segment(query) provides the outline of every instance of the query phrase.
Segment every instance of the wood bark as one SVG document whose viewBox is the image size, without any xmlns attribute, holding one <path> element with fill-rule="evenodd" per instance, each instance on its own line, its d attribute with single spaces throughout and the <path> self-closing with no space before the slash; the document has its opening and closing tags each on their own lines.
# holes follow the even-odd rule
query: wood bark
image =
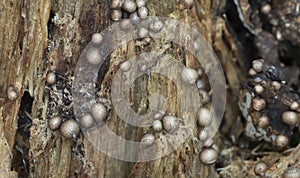
<svg viewBox="0 0 300 178">
<path fill-rule="evenodd" d="M 46 74 L 50 71 L 54 71 L 59 75 L 71 77 L 81 53 L 90 40 L 93 33 L 102 31 L 112 23 L 110 19 L 110 0 L 77 1 L 67 0 L 5 0 L 0 3 L 0 29 L 1 35 L 0 40 L 0 89 L 4 92 L 0 92 L 0 154 L 3 159 L 0 160 L 0 174 L 12 177 L 58 177 L 158 177 L 162 176 L 167 177 L 216 177 L 216 171 L 214 165 L 206 166 L 199 161 L 199 150 L 190 137 L 179 149 L 169 155 L 158 160 L 140 163 L 133 163 L 117 160 L 107 156 L 93 147 L 85 137 L 81 134 L 75 144 L 72 140 L 64 139 L 58 131 L 52 132 L 47 126 L 48 117 L 49 91 L 45 81 Z M 215 13 L 218 9 L 218 5 L 213 4 L 208 0 L 200 0 L 196 2 L 196 6 L 191 10 L 182 10 L 174 0 L 154 0 L 147 3 L 151 15 L 171 17 L 190 24 L 196 23 L 200 32 L 215 50 L 222 63 L 231 88 L 230 95 L 233 99 L 232 103 L 237 102 L 237 87 L 241 80 L 238 67 L 242 66 L 237 48 L 230 34 L 226 28 L 224 20 Z M 124 56 L 132 56 L 136 54 L 137 49 L 134 42 L 129 42 L 111 55 L 111 59 L 107 64 L 101 89 L 109 86 L 109 80 L 112 76 L 108 73 L 116 71 L 115 67 L 124 60 Z M 33 100 L 31 107 L 31 111 L 27 113 L 31 123 L 29 127 L 30 137 L 24 139 L 18 131 L 18 121 L 20 117 L 21 101 L 27 91 Z M 111 130 L 122 136 L 137 140 L 142 137 L 139 131 L 130 132 L 131 128 L 118 121 L 116 113 L 112 113 L 112 119 L 108 124 Z M 229 132 L 231 124 L 238 115 L 237 108 L 229 108 L 226 115 L 225 132 Z M 12 102 L 7 99 L 6 93 L 8 86 L 13 86 L 18 94 L 18 99 Z M 158 83 L 141 79 L 139 85 L 143 87 L 135 90 L 138 94 L 142 88 L 147 90 Z M 134 100 L 134 108 L 143 110 L 145 99 L 141 97 Z M 173 56 L 184 57 L 179 53 L 183 50 L 177 46 L 172 46 Z M 152 92 L 169 91 L 171 86 L 167 84 L 166 88 L 156 89 Z M 17 156 L 21 156 L 20 160 L 25 166 L 20 163 L 12 164 L 13 159 L 18 162 Z M 176 104 L 170 106 L 169 110 L 176 110 Z M 155 44 L 151 44 L 146 50 L 151 50 Z M 174 97 L 174 93 L 170 92 L 166 96 Z M 194 63 L 186 64 L 193 68 Z M 197 136 L 197 130 L 195 130 L 193 137 Z M 18 167 L 26 167 L 19 170 Z M 68 81 L 73 79 L 67 77 Z M 221 139 L 217 137 L 216 142 Z"/>
</svg>

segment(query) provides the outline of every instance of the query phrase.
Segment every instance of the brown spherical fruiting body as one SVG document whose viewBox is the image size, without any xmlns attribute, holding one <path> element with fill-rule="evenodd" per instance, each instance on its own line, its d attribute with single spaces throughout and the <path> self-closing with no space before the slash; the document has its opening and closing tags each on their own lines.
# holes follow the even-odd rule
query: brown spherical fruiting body
<svg viewBox="0 0 300 178">
<path fill-rule="evenodd" d="M 80 123 L 79 121 L 81 127 L 83 128 L 87 128 L 91 127 L 94 123 L 94 120 L 91 114 L 87 113 L 88 114 L 84 114 L 80 119 Z"/>
<path fill-rule="evenodd" d="M 131 23 L 135 25 L 140 23 L 140 18 L 137 13 L 138 12 L 135 12 L 131 13 L 129 17 L 131 21 Z"/>
<path fill-rule="evenodd" d="M 250 68 L 248 72 L 249 75 L 252 76 L 256 75 L 258 73 L 252 68 Z"/>
<path fill-rule="evenodd" d="M 91 38 L 92 43 L 96 44 L 100 44 L 102 42 L 103 38 L 102 34 L 100 33 L 94 33 L 92 36 L 92 40 Z"/>
<path fill-rule="evenodd" d="M 254 169 L 254 173 L 259 176 L 263 176 L 266 171 L 268 168 L 267 164 L 263 162 L 259 162 L 255 164 Z"/>
<path fill-rule="evenodd" d="M 152 134 L 145 134 L 142 138 L 141 140 L 141 144 L 144 146 L 149 146 L 153 144 L 155 140 L 155 136 Z"/>
<path fill-rule="evenodd" d="M 208 109 L 206 108 L 200 108 L 198 112 L 198 116 L 197 123 L 200 125 L 198 126 L 204 127 L 209 126 L 212 122 L 212 115 Z"/>
<path fill-rule="evenodd" d="M 18 98 L 18 94 L 17 93 L 13 87 L 8 87 L 7 92 L 7 96 L 9 100 L 13 101 L 17 99 Z"/>
<path fill-rule="evenodd" d="M 299 103 L 295 101 L 290 104 L 290 109 L 293 110 L 297 110 L 299 107 Z"/>
<path fill-rule="evenodd" d="M 184 7 L 187 9 L 191 9 L 194 5 L 194 0 L 183 0 Z"/>
<path fill-rule="evenodd" d="M 262 71 L 264 67 L 264 60 L 262 59 L 257 59 L 259 60 L 254 60 L 252 63 L 252 65 L 253 69 L 257 72 L 262 72 Z"/>
<path fill-rule="evenodd" d="M 148 37 L 148 29 L 143 27 L 139 28 L 139 29 L 137 33 L 137 35 L 139 38 L 143 38 Z"/>
<path fill-rule="evenodd" d="M 261 111 L 262 110 L 266 107 L 266 103 L 264 99 L 258 98 L 254 98 L 252 104 L 253 109 L 257 111 Z"/>
<path fill-rule="evenodd" d="M 199 136 L 199 140 L 203 142 L 204 141 L 208 139 L 209 137 L 207 136 L 209 136 L 207 131 L 205 130 L 201 130 L 199 133 L 198 138 Z"/>
<path fill-rule="evenodd" d="M 55 84 L 56 80 L 56 76 L 54 72 L 49 72 L 46 77 L 46 79 L 47 83 L 51 85 L 54 84 Z"/>
<path fill-rule="evenodd" d="M 288 137 L 284 135 L 278 135 L 276 138 L 275 142 L 276 146 L 280 147 L 281 148 L 285 147 L 287 145 L 289 141 Z"/>
<path fill-rule="evenodd" d="M 290 167 L 286 169 L 283 174 L 283 178 L 300 178 L 300 169 L 295 167 Z"/>
<path fill-rule="evenodd" d="M 210 101 L 210 97 L 207 91 L 205 90 L 199 89 L 199 94 L 202 100 L 200 101 L 204 104 L 206 104 Z"/>
<path fill-rule="evenodd" d="M 137 6 L 135 2 L 131 0 L 125 0 L 122 7 L 123 7 L 124 10 L 130 13 L 134 13 L 132 12 L 136 11 Z"/>
<path fill-rule="evenodd" d="M 146 6 L 147 0 L 136 0 L 136 4 L 138 8 L 140 8 L 144 6 Z"/>
<path fill-rule="evenodd" d="M 169 115 L 165 115 L 167 116 L 164 116 L 162 120 L 163 122 L 163 126 L 166 131 L 170 133 L 174 133 L 179 127 L 179 123 L 177 118 L 173 116 Z"/>
<path fill-rule="evenodd" d="M 130 61 L 126 61 L 124 62 L 120 65 L 120 69 L 124 72 L 126 72 L 130 70 L 131 66 L 131 65 Z"/>
<path fill-rule="evenodd" d="M 159 132 L 163 130 L 163 126 L 161 121 L 159 120 L 154 120 L 153 124 L 152 125 L 154 131 Z"/>
<path fill-rule="evenodd" d="M 267 128 L 265 127 L 269 126 L 269 118 L 266 116 L 261 116 L 260 118 L 259 116 L 258 122 L 258 126 L 261 128 Z"/>
<path fill-rule="evenodd" d="M 162 22 L 159 20 L 154 20 L 150 22 L 149 26 L 149 30 L 151 30 L 151 31 L 156 33 L 160 32 L 163 27 L 163 22 Z"/>
<path fill-rule="evenodd" d="M 102 56 L 100 52 L 97 48 L 91 48 L 87 51 L 86 55 L 86 58 L 88 62 L 92 65 L 96 65 L 100 64 L 100 63 L 102 60 Z"/>
<path fill-rule="evenodd" d="M 299 119 L 297 115 L 298 114 L 292 111 L 285 111 L 284 113 L 283 111 L 282 117 L 282 121 L 286 124 L 292 126 L 294 126 L 298 123 Z"/>
<path fill-rule="evenodd" d="M 261 12 L 264 14 L 269 14 L 271 10 L 271 5 L 269 4 L 264 4 L 261 8 Z"/>
<path fill-rule="evenodd" d="M 198 74 L 196 70 L 192 69 L 193 68 L 184 67 L 181 73 L 181 78 L 185 83 L 192 84 L 196 82 L 198 78 Z"/>
<path fill-rule="evenodd" d="M 254 90 L 257 92 L 255 93 L 262 94 L 264 90 L 263 86 L 259 85 L 255 85 Z"/>
<path fill-rule="evenodd" d="M 51 130 L 55 130 L 59 128 L 60 127 L 62 122 L 62 118 L 58 116 L 57 116 L 55 117 L 54 117 L 48 120 L 48 126 Z"/>
<path fill-rule="evenodd" d="M 113 9 L 120 9 L 122 6 L 124 2 L 124 0 L 112 0 L 111 7 Z"/>
<path fill-rule="evenodd" d="M 121 30 L 125 30 L 124 31 L 128 30 L 133 27 L 130 19 L 124 19 L 120 22 L 120 26 Z"/>
<path fill-rule="evenodd" d="M 71 119 L 68 120 L 62 123 L 61 128 L 60 126 L 60 131 L 63 137 L 64 135 L 64 137 L 69 139 L 72 138 L 77 138 L 75 137 L 79 135 L 80 130 L 79 126 L 77 122 Z"/>
<path fill-rule="evenodd" d="M 200 157 L 200 161 L 204 164 L 209 165 L 207 164 L 212 164 L 216 161 L 218 157 L 218 152 L 214 149 L 210 148 L 206 148 L 202 150 L 199 156 Z"/>
<path fill-rule="evenodd" d="M 122 18 L 122 11 L 118 9 L 119 10 L 112 10 L 111 15 L 111 19 L 114 21 L 120 21 Z"/>
<path fill-rule="evenodd" d="M 148 8 L 146 7 L 140 7 L 138 10 L 138 14 L 141 20 L 142 19 L 146 19 L 148 15 Z"/>
<path fill-rule="evenodd" d="M 93 105 L 91 109 L 91 113 L 93 117 L 97 123 L 101 122 L 106 118 L 108 113 L 107 114 L 107 109 L 104 104 L 100 103 L 97 103 L 93 104 Z"/>
</svg>

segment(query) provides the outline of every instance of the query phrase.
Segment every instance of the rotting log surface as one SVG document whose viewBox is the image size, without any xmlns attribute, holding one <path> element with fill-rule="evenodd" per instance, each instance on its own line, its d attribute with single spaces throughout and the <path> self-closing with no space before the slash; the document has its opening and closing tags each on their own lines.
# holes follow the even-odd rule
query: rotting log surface
<svg viewBox="0 0 300 178">
<path fill-rule="evenodd" d="M 79 1 L 63 0 L 38 0 L 34 1 L 26 0 L 5 0 L 0 3 L 1 10 L 0 15 L 0 29 L 1 35 L 0 40 L 0 89 L 4 92 L 0 92 L 0 153 L 2 158 L 0 162 L 0 172 L 11 177 L 17 177 L 17 171 L 20 177 L 122 177 L 130 176 L 135 177 L 155 177 L 163 175 L 167 177 L 215 177 L 215 171 L 213 166 L 205 166 L 200 163 L 197 149 L 190 139 L 177 150 L 164 158 L 154 161 L 134 164 L 113 159 L 98 151 L 81 135 L 76 143 L 61 137 L 59 133 L 50 131 L 47 127 L 47 109 L 49 101 L 48 89 L 45 83 L 45 77 L 48 71 L 56 70 L 56 74 L 71 77 L 80 54 L 89 41 L 92 33 L 100 31 L 111 24 L 109 7 L 110 1 L 106 0 Z M 229 82 L 232 87 L 232 93 L 237 92 L 236 84 L 241 81 L 236 65 L 242 65 L 239 60 L 239 56 L 232 39 L 226 28 L 223 20 L 213 14 L 214 10 L 209 0 L 198 0 L 196 7 L 189 11 L 181 11 L 173 0 L 153 0 L 147 4 L 152 15 L 171 17 L 189 23 L 195 21 L 200 32 L 214 48 L 222 60 Z M 31 122 L 30 137 L 21 142 L 17 139 L 21 136 L 17 132 L 20 107 L 22 96 L 26 90 L 34 100 L 29 115 Z M 133 56 L 136 52 L 135 42 L 131 42 L 112 54 L 114 60 L 110 60 L 106 70 L 113 72 L 113 64 L 118 64 L 125 59 L 124 56 Z M 111 130 L 115 131 L 122 136 L 138 139 L 142 136 L 136 132 L 128 132 L 129 127 L 118 127 L 118 119 L 113 119 L 108 123 Z M 24 170 L 16 168 L 21 164 L 12 165 L 13 158 L 16 146 L 24 150 L 21 154 L 27 165 Z M 16 101 L 8 101 L 6 91 L 9 86 L 14 86 L 19 96 Z M 179 46 L 174 46 L 172 52 L 174 56 L 182 57 L 181 50 Z M 142 106 L 143 98 L 135 100 L 135 107 Z M 235 107 L 228 118 L 237 118 Z M 107 80 L 112 76 L 105 75 L 103 82 Z M 140 86 L 148 85 L 142 80 Z M 232 120 L 227 120 L 226 124 L 231 125 Z M 233 102 L 237 101 L 236 96 L 232 96 Z M 155 44 L 146 48 L 155 48 Z"/>
</svg>

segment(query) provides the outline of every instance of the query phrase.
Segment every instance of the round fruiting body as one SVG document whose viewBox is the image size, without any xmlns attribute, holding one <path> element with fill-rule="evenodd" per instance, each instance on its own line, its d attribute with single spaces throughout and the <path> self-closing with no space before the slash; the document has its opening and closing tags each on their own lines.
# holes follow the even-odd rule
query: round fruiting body
<svg viewBox="0 0 300 178">
<path fill-rule="evenodd" d="M 9 100 L 13 101 L 17 99 L 18 98 L 18 94 L 17 93 L 13 87 L 8 87 L 7 92 L 7 96 Z"/>
<path fill-rule="evenodd" d="M 300 169 L 295 167 L 290 167 L 286 169 L 283 174 L 283 178 L 300 178 Z"/>
<path fill-rule="evenodd" d="M 264 90 L 263 86 L 259 85 L 255 85 L 254 89 L 256 93 L 261 94 L 262 94 Z"/>
<path fill-rule="evenodd" d="M 155 139 L 155 136 L 152 134 L 146 134 L 142 137 L 141 142 L 141 144 L 144 146 L 150 146 L 154 143 Z"/>
<path fill-rule="evenodd" d="M 160 32 L 163 27 L 163 23 L 159 20 L 154 20 L 150 22 L 149 26 L 149 30 L 151 30 L 151 31 L 156 33 Z"/>
<path fill-rule="evenodd" d="M 264 4 L 261 8 L 261 12 L 264 14 L 269 14 L 271 10 L 271 5 L 269 4 Z"/>
<path fill-rule="evenodd" d="M 196 82 L 198 78 L 198 74 L 197 71 L 191 68 L 189 68 L 185 67 L 185 69 L 184 67 L 181 73 L 181 78 L 185 83 L 192 84 Z"/>
<path fill-rule="evenodd" d="M 196 83 L 197 88 L 200 89 L 205 90 L 205 88 L 206 86 L 204 81 L 200 79 L 198 79 Z"/>
<path fill-rule="evenodd" d="M 86 55 L 87 61 L 92 65 L 96 65 L 100 64 L 101 60 L 102 62 L 102 57 L 100 51 L 96 48 L 91 48 L 87 51 Z"/>
<path fill-rule="evenodd" d="M 257 111 L 261 111 L 262 110 L 266 107 L 266 103 L 264 99 L 258 98 L 254 98 L 252 104 L 253 109 Z"/>
<path fill-rule="evenodd" d="M 196 41 L 194 41 L 194 50 L 195 54 L 199 52 L 200 50 L 200 46 L 198 42 Z"/>
<path fill-rule="evenodd" d="M 259 60 L 254 60 L 252 63 L 252 65 L 253 69 L 257 72 L 262 72 L 262 71 L 264 67 L 264 60 L 262 59 L 257 59 Z"/>
<path fill-rule="evenodd" d="M 269 126 L 269 118 L 266 116 L 261 116 L 260 118 L 259 116 L 258 122 L 258 126 L 261 128 L 267 128 L 265 127 Z"/>
<path fill-rule="evenodd" d="M 120 69 L 124 72 L 126 72 L 130 70 L 131 66 L 131 65 L 130 61 L 126 61 L 124 62 L 120 65 Z"/>
<path fill-rule="evenodd" d="M 276 146 L 280 147 L 278 148 L 283 148 L 284 147 L 288 144 L 289 140 L 287 136 L 283 135 L 278 135 L 276 138 L 275 142 Z"/>
<path fill-rule="evenodd" d="M 80 131 L 80 130 L 79 126 L 77 122 L 71 119 L 68 120 L 62 123 L 61 128 L 60 126 L 60 131 L 62 135 L 63 136 L 68 139 L 75 138 L 77 137 Z"/>
<path fill-rule="evenodd" d="M 156 114 L 155 112 L 154 118 L 153 116 L 154 120 L 158 120 L 163 119 L 161 118 L 165 115 L 165 111 L 161 110 L 159 110 Z"/>
<path fill-rule="evenodd" d="M 146 4 L 147 0 L 136 0 L 136 4 L 138 8 L 140 8 L 146 6 Z"/>
<path fill-rule="evenodd" d="M 290 104 L 290 109 L 293 110 L 297 110 L 299 107 L 299 103 L 295 101 Z"/>
<path fill-rule="evenodd" d="M 107 109 L 104 104 L 100 103 L 97 103 L 93 104 L 93 105 L 91 109 L 91 113 L 95 121 L 96 122 L 98 123 L 103 121 L 106 118 L 108 113 L 107 114 Z"/>
<path fill-rule="evenodd" d="M 206 104 L 210 101 L 210 97 L 207 91 L 205 90 L 199 89 L 199 94 L 202 100 L 201 99 L 202 104 Z"/>
<path fill-rule="evenodd" d="M 140 18 L 141 19 L 146 19 L 148 15 L 148 8 L 146 7 L 140 7 L 138 10 L 138 15 Z"/>
<path fill-rule="evenodd" d="M 88 114 L 84 114 L 80 119 L 80 123 L 79 121 L 81 127 L 83 128 L 87 128 L 91 127 L 94 123 L 94 120 L 91 114 L 87 113 Z"/>
<path fill-rule="evenodd" d="M 112 10 L 111 15 L 111 19 L 114 21 L 120 21 L 122 18 L 122 11 L 118 9 L 119 10 Z"/>
<path fill-rule="evenodd" d="M 120 9 L 122 7 L 124 0 L 112 0 L 111 7 L 113 9 Z"/>
<path fill-rule="evenodd" d="M 56 83 L 56 76 L 54 72 L 49 72 L 46 77 L 46 79 L 47 83 L 51 85 Z"/>
<path fill-rule="evenodd" d="M 102 42 L 103 38 L 102 34 L 100 33 L 94 33 L 92 36 L 92 40 L 91 38 L 92 43 L 96 44 L 100 44 Z"/>
<path fill-rule="evenodd" d="M 256 75 L 258 73 L 252 68 L 250 68 L 248 72 L 249 75 L 252 76 Z"/>
<path fill-rule="evenodd" d="M 200 161 L 204 164 L 209 165 L 207 164 L 212 164 L 216 161 L 218 157 L 218 152 L 214 149 L 210 148 L 206 148 L 202 150 L 199 156 L 200 157 Z"/>
<path fill-rule="evenodd" d="M 162 120 L 163 122 L 163 126 L 166 131 L 170 133 L 174 133 L 179 127 L 178 119 L 176 117 L 169 115 L 165 115 L 167 116 L 164 116 Z"/>
<path fill-rule="evenodd" d="M 208 138 L 208 139 L 204 141 L 204 145 L 205 147 L 210 148 L 214 143 L 214 141 L 210 138 Z"/>
<path fill-rule="evenodd" d="M 281 88 L 281 84 L 280 83 L 276 81 L 272 81 L 271 84 L 274 88 L 275 90 L 279 90 Z"/>
<path fill-rule="evenodd" d="M 199 133 L 198 138 L 199 136 L 199 140 L 203 142 L 207 140 L 209 135 L 208 136 L 208 132 L 205 130 L 201 130 Z"/>
<path fill-rule="evenodd" d="M 199 125 L 199 126 L 204 127 L 209 126 L 212 122 L 212 114 L 210 112 L 207 108 L 200 108 L 198 112 L 198 117 L 197 121 Z"/>
<path fill-rule="evenodd" d="M 255 164 L 254 169 L 254 173 L 259 176 L 263 176 L 266 171 L 268 167 L 266 163 L 262 162 L 259 162 Z"/>
<path fill-rule="evenodd" d="M 163 130 L 163 126 L 161 121 L 159 120 L 154 120 L 153 124 L 152 125 L 154 131 L 159 132 Z"/>
<path fill-rule="evenodd" d="M 120 26 L 121 30 L 127 31 L 128 30 L 131 28 L 132 28 L 132 24 L 130 19 L 124 19 L 120 22 Z"/>
<path fill-rule="evenodd" d="M 284 113 L 283 111 L 282 117 L 282 121 L 286 124 L 292 126 L 294 126 L 298 123 L 299 119 L 297 115 L 298 114 L 292 111 L 285 111 Z"/>
<path fill-rule="evenodd" d="M 139 38 L 143 38 L 148 37 L 148 29 L 143 27 L 139 28 L 137 35 Z"/>
<path fill-rule="evenodd" d="M 123 7 L 124 10 L 130 13 L 132 13 L 136 10 L 137 6 L 135 2 L 131 0 L 125 0 L 125 2 L 124 2 L 122 7 Z"/>
<path fill-rule="evenodd" d="M 60 127 L 62 122 L 62 118 L 58 116 L 51 118 L 48 120 L 48 127 L 52 130 L 60 129 L 58 128 Z"/>
<path fill-rule="evenodd" d="M 129 17 L 131 21 L 131 23 L 135 25 L 140 23 L 140 18 L 137 13 L 138 12 L 135 12 L 131 13 Z"/>
</svg>

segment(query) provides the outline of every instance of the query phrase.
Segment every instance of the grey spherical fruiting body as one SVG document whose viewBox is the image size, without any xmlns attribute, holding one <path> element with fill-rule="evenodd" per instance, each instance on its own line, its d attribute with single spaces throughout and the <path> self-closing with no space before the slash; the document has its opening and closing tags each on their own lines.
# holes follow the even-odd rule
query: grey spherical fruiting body
<svg viewBox="0 0 300 178">
<path fill-rule="evenodd" d="M 143 41 L 143 45 L 147 45 L 151 43 L 151 38 L 149 37 L 145 37 L 147 38 L 143 38 L 142 43 Z"/>
<path fill-rule="evenodd" d="M 200 50 L 200 44 L 196 41 L 194 41 L 194 50 L 195 54 L 199 52 Z"/>
<path fill-rule="evenodd" d="M 257 72 L 262 72 L 262 71 L 264 67 L 264 60 L 262 59 L 257 59 L 259 60 L 254 60 L 252 63 L 252 65 L 253 69 Z"/>
<path fill-rule="evenodd" d="M 150 22 L 149 26 L 149 30 L 151 30 L 153 32 L 157 33 L 161 31 L 163 27 L 163 22 L 162 22 L 159 20 L 154 20 Z"/>
<path fill-rule="evenodd" d="M 82 128 L 87 128 L 91 127 L 94 123 L 95 122 L 91 114 L 87 113 L 88 114 L 84 114 L 80 119 L 79 123 Z"/>
<path fill-rule="evenodd" d="M 254 173 L 259 176 L 263 176 L 266 171 L 268 168 L 267 164 L 263 162 L 259 162 L 255 164 L 254 167 Z"/>
<path fill-rule="evenodd" d="M 169 115 L 165 115 L 167 116 L 164 116 L 162 120 L 163 122 L 163 126 L 166 131 L 170 133 L 174 133 L 179 127 L 179 123 L 177 118 L 173 116 Z"/>
<path fill-rule="evenodd" d="M 163 126 L 161 121 L 159 120 L 154 120 L 153 124 L 152 125 L 154 131 L 159 132 L 163 130 Z"/>
<path fill-rule="evenodd" d="M 152 134 L 146 134 L 142 137 L 141 142 L 141 144 L 144 146 L 150 146 L 154 143 L 155 139 L 155 136 Z"/>
<path fill-rule="evenodd" d="M 148 8 L 146 7 L 140 7 L 138 10 L 138 14 L 141 20 L 142 19 L 146 19 L 148 15 Z"/>
<path fill-rule="evenodd" d="M 9 100 L 13 101 L 17 99 L 18 97 L 18 95 L 14 88 L 15 87 L 8 87 L 7 92 L 7 96 Z"/>
<path fill-rule="evenodd" d="M 264 4 L 261 8 L 261 12 L 264 14 L 269 14 L 271 10 L 271 5 L 269 4 Z"/>
<path fill-rule="evenodd" d="M 208 126 L 212 123 L 213 119 L 212 121 L 212 115 L 208 109 L 206 108 L 200 108 L 198 112 L 198 115 L 197 124 L 198 122 L 199 126 L 204 127 Z"/>
<path fill-rule="evenodd" d="M 127 31 L 128 30 L 133 27 L 130 19 L 124 19 L 120 22 L 120 26 L 121 30 Z"/>
<path fill-rule="evenodd" d="M 132 12 L 136 11 L 137 7 L 136 3 L 134 1 L 130 0 L 125 0 L 125 2 L 124 2 L 122 7 L 123 7 L 124 10 L 130 13 L 134 13 Z"/>
<path fill-rule="evenodd" d="M 204 81 L 200 79 L 198 79 L 196 83 L 197 88 L 200 89 L 205 90 L 206 85 Z"/>
<path fill-rule="evenodd" d="M 282 121 L 286 124 L 292 126 L 294 126 L 298 123 L 299 119 L 297 113 L 292 111 L 285 111 L 284 113 L 283 111 L 282 117 Z"/>
<path fill-rule="evenodd" d="M 283 178 L 300 178 L 300 169 L 295 167 L 290 167 L 286 169 L 283 174 Z"/>
<path fill-rule="evenodd" d="M 161 110 L 158 111 L 158 112 L 154 114 L 153 119 L 156 120 L 161 120 L 164 115 L 165 115 L 165 111 Z"/>
<path fill-rule="evenodd" d="M 253 109 L 257 111 L 261 111 L 262 110 L 266 107 L 266 103 L 264 99 L 258 98 L 254 98 L 252 104 Z"/>
<path fill-rule="evenodd" d="M 278 135 L 275 140 L 276 147 L 277 146 L 280 148 L 282 148 L 286 146 L 287 144 L 288 146 L 289 141 L 288 137 L 284 135 Z"/>
<path fill-rule="evenodd" d="M 103 38 L 102 34 L 100 33 L 94 33 L 92 36 L 91 42 L 95 44 L 100 44 L 102 42 Z"/>
<path fill-rule="evenodd" d="M 269 118 L 266 116 L 261 116 L 260 118 L 259 116 L 258 122 L 258 126 L 261 128 L 267 128 L 265 127 L 269 126 Z"/>
<path fill-rule="evenodd" d="M 139 17 L 137 12 L 132 12 L 134 13 L 131 13 L 129 17 L 131 21 L 132 24 L 136 25 L 140 23 L 140 17 Z"/>
<path fill-rule="evenodd" d="M 107 116 L 108 112 L 107 113 L 107 109 L 104 104 L 100 103 L 97 103 L 93 104 L 93 105 L 91 109 L 91 113 L 95 121 L 96 122 L 98 123 L 103 121 Z"/>
<path fill-rule="evenodd" d="M 136 4 L 138 8 L 140 8 L 146 6 L 147 0 L 136 0 Z"/>
<path fill-rule="evenodd" d="M 48 127 L 52 130 L 60 129 L 58 128 L 60 127 L 62 122 L 62 118 L 58 116 L 51 118 L 48 120 Z"/>
<path fill-rule="evenodd" d="M 208 132 L 206 130 L 202 130 L 200 131 L 198 136 L 200 141 L 204 142 L 205 141 L 209 138 Z"/>
<path fill-rule="evenodd" d="M 183 2 L 184 7 L 187 9 L 191 9 L 194 5 L 194 0 L 182 0 Z"/>
<path fill-rule="evenodd" d="M 131 65 L 130 61 L 126 61 L 124 62 L 120 65 L 120 69 L 124 72 L 126 72 L 130 70 L 131 66 Z"/>
<path fill-rule="evenodd" d="M 200 161 L 204 164 L 209 165 L 207 164 L 212 164 L 216 161 L 218 157 L 218 152 L 214 149 L 210 148 L 206 148 L 202 150 L 199 156 L 200 157 Z"/>
<path fill-rule="evenodd" d="M 60 131 L 63 137 L 64 135 L 64 137 L 69 139 L 73 138 L 76 138 L 78 135 L 80 131 L 80 130 L 79 126 L 77 122 L 71 119 L 68 120 L 62 123 L 61 128 L 60 126 Z"/>
<path fill-rule="evenodd" d="M 137 35 L 139 38 L 143 38 L 148 37 L 148 29 L 143 27 L 142 27 L 138 29 Z"/>
<path fill-rule="evenodd" d="M 120 21 L 122 18 L 122 11 L 118 9 L 119 10 L 112 10 L 111 15 L 111 19 L 114 21 Z"/>
<path fill-rule="evenodd" d="M 97 48 L 91 48 L 87 51 L 86 55 L 86 58 L 88 62 L 92 65 L 96 65 L 100 64 L 100 63 L 102 60 L 102 56 L 100 52 Z"/>
<path fill-rule="evenodd" d="M 185 67 L 184 69 L 183 67 L 181 74 L 181 78 L 185 83 L 192 84 L 196 82 L 198 78 L 198 74 L 197 71 L 191 68 L 189 68 Z"/>
<path fill-rule="evenodd" d="M 204 145 L 205 147 L 210 148 L 214 143 L 213 139 L 209 138 L 205 141 L 204 140 Z"/>
<path fill-rule="evenodd" d="M 51 85 L 56 83 L 56 76 L 54 72 L 49 72 L 46 77 L 46 79 L 47 83 Z"/>
<path fill-rule="evenodd" d="M 299 107 L 299 103 L 295 101 L 290 104 L 290 109 L 293 110 L 297 110 Z"/>
</svg>

